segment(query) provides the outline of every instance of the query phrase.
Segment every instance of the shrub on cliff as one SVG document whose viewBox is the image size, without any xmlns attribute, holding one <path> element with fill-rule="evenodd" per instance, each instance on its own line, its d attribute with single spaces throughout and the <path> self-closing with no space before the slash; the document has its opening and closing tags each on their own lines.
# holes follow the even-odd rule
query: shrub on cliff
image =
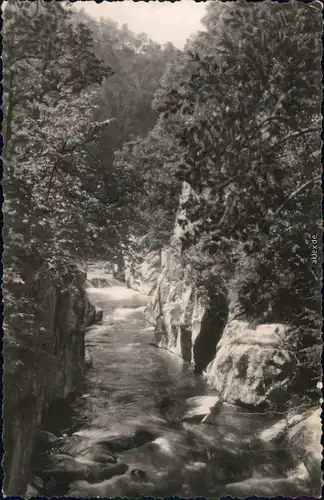
<svg viewBox="0 0 324 500">
<path fill-rule="evenodd" d="M 206 280 L 225 275 L 227 284 L 234 285 L 240 314 L 257 322 L 289 322 L 296 335 L 295 347 L 301 352 L 317 352 L 319 343 L 320 285 L 319 258 L 316 266 L 311 261 L 311 240 L 314 234 L 319 241 L 321 214 L 320 210 L 321 50 L 322 19 L 319 4 L 261 2 L 256 4 L 244 1 L 232 3 L 215 2 L 209 6 L 205 21 L 206 31 L 191 40 L 187 46 L 189 59 L 183 61 L 185 66 L 171 91 L 163 93 L 159 103 L 164 129 L 178 117 L 178 128 L 175 135 L 176 146 L 185 153 L 174 177 L 188 183 L 196 195 L 186 208 L 183 236 L 183 244 L 200 279 L 205 268 Z M 313 369 L 318 372 L 318 356 L 310 354 Z"/>
<path fill-rule="evenodd" d="M 177 134 L 180 147 L 185 149 L 185 160 L 180 167 L 181 178 L 187 181 L 198 195 L 199 201 L 187 208 L 188 219 L 196 224 L 194 233 L 190 235 L 192 244 L 205 238 L 206 253 L 216 258 L 221 253 L 231 256 L 234 241 L 244 245 L 244 251 L 250 258 L 260 260 L 260 265 L 255 267 L 254 282 L 261 297 L 269 292 L 269 284 L 265 278 L 269 272 L 273 276 L 272 283 L 279 303 L 280 289 L 292 290 L 296 300 L 305 301 L 300 289 L 294 280 L 301 280 L 310 292 L 317 289 L 316 278 L 310 267 L 310 239 L 312 234 L 318 234 L 320 214 L 319 190 L 320 170 L 320 107 L 321 13 L 317 8 L 297 2 L 283 5 L 267 2 L 256 4 L 239 2 L 234 4 L 212 4 L 204 22 L 208 30 L 191 43 L 190 77 L 167 96 L 161 107 L 166 122 L 173 119 L 173 107 L 186 118 L 185 126 Z M 250 315 L 253 308 L 261 317 L 264 310 L 253 297 L 249 301 L 246 287 L 242 293 L 242 305 Z M 276 316 L 279 321 L 289 314 L 292 298 L 285 313 L 277 311 Z M 287 268 L 285 278 L 283 272 L 284 262 Z"/>
</svg>

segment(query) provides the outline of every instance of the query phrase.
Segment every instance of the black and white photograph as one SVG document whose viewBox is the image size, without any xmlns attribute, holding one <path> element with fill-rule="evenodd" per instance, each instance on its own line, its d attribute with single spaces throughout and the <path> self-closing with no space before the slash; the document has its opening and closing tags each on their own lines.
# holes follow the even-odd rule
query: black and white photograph
<svg viewBox="0 0 324 500">
<path fill-rule="evenodd" d="M 322 422 L 322 202 L 321 179 L 323 2 L 222 0 L 131 1 L 6 0 L 1 4 L 3 48 L 2 162 L 3 214 L 2 294 L 3 298 L 3 496 L 24 498 L 187 498 L 322 497 Z"/>
</svg>

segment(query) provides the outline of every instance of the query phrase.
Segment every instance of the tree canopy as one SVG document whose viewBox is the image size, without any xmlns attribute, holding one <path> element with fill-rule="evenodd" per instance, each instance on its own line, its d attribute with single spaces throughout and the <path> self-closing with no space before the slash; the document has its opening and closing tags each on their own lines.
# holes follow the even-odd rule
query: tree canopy
<svg viewBox="0 0 324 500">
<path fill-rule="evenodd" d="M 319 292 L 320 282 L 319 268 L 309 259 L 313 235 L 320 241 L 320 222 L 321 39 L 322 27 L 321 11 L 317 3 L 237 2 L 210 2 L 203 22 L 205 30 L 191 37 L 183 52 L 168 44 L 162 46 L 109 20 L 95 21 L 66 3 L 50 2 L 25 23 L 31 4 L 8 4 L 5 11 L 5 120 L 4 124 L 5 160 L 6 319 L 14 330 L 21 330 L 21 320 L 32 330 L 38 301 L 30 302 L 30 279 L 47 273 L 58 278 L 70 272 L 75 262 L 95 257 L 116 260 L 140 237 L 144 236 L 147 248 L 159 249 L 168 244 L 172 235 L 183 182 L 195 193 L 186 203 L 181 248 L 184 262 L 189 262 L 199 285 L 221 277 L 240 314 L 257 322 L 286 322 L 292 325 L 291 341 L 303 352 L 317 352 L 320 304 Z"/>
<path fill-rule="evenodd" d="M 9 3 L 6 7 L 4 32 L 5 54 L 4 110 L 5 216 L 5 263 L 6 312 L 5 317 L 8 345 L 30 344 L 32 338 L 39 344 L 44 335 L 37 336 L 44 320 L 38 294 L 38 285 L 49 277 L 58 283 L 65 279 L 72 279 L 76 265 L 89 259 L 103 256 L 107 261 L 119 258 L 124 241 L 128 238 L 130 220 L 118 197 L 124 179 L 113 172 L 113 154 L 126 140 L 145 134 L 155 124 L 157 112 L 151 109 L 151 101 L 168 59 L 176 51 L 171 44 L 163 48 L 152 42 L 144 35 L 135 35 L 125 27 L 120 29 L 110 20 L 97 22 L 74 10 L 72 4 L 55 2 L 40 6 L 35 16 L 33 5 Z"/>
<path fill-rule="evenodd" d="M 142 192 L 142 198 L 148 205 L 146 220 L 158 241 L 161 227 L 155 220 L 149 200 L 157 199 L 157 212 L 174 221 L 177 204 L 170 205 L 170 197 L 177 196 L 175 186 L 182 182 L 188 183 L 193 193 L 184 206 L 187 215 L 179 223 L 183 225 L 182 248 L 184 258 L 196 273 L 198 283 L 204 284 L 221 276 L 241 316 L 255 322 L 284 322 L 291 325 L 291 333 L 286 343 L 295 346 L 304 362 L 315 354 L 316 362 L 310 361 L 313 367 L 319 368 L 320 282 L 320 268 L 311 261 L 311 241 L 314 237 L 320 241 L 321 227 L 320 155 L 321 151 L 321 39 L 322 27 L 321 8 L 299 2 L 281 4 L 274 2 L 251 3 L 243 2 L 213 2 L 208 7 L 204 22 L 206 30 L 188 40 L 185 52 L 176 67 L 168 66 L 155 97 L 154 106 L 160 113 L 158 125 L 146 138 L 124 148 L 124 155 L 118 157 L 117 163 L 130 166 L 146 180 L 154 172 L 154 181 L 149 182 L 153 193 Z M 169 197 L 159 198 L 161 186 L 157 183 L 163 167 L 163 194 L 169 188 Z M 145 167 L 149 162 L 151 171 Z"/>
</svg>

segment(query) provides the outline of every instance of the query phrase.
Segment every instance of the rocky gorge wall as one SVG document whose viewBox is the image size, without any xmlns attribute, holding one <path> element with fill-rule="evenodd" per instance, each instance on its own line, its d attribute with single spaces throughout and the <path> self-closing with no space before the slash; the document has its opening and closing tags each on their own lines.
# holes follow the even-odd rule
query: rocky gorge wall
<svg viewBox="0 0 324 500">
<path fill-rule="evenodd" d="M 211 388 L 215 390 L 215 396 L 202 397 L 202 406 L 209 406 L 210 399 L 216 398 L 208 412 L 193 409 L 190 418 L 204 417 L 201 422 L 213 424 L 220 404 L 238 408 L 243 407 L 259 411 L 279 408 L 289 403 L 295 392 L 295 381 L 298 365 L 293 347 L 287 343 L 289 325 L 262 322 L 258 324 L 247 319 L 238 319 L 234 301 L 216 280 L 206 283 L 204 287 L 197 286 L 195 272 L 184 257 L 182 240 L 183 223 L 186 219 L 186 206 L 188 199 L 196 196 L 185 182 L 173 233 L 169 246 L 161 251 L 160 274 L 156 268 L 156 285 L 153 290 L 151 302 L 147 310 L 147 317 L 154 326 L 154 343 L 175 353 L 193 365 L 196 372 L 202 374 Z M 251 479 L 239 484 L 233 484 L 227 493 L 238 496 L 254 495 L 260 486 L 263 492 L 269 482 L 269 495 L 278 494 L 285 484 L 291 483 L 292 491 L 297 483 L 316 496 L 320 490 L 321 480 L 320 466 L 321 462 L 321 413 L 316 403 L 307 402 L 306 407 L 299 401 L 294 409 L 278 417 L 277 423 L 262 433 L 259 438 L 266 446 L 275 447 L 281 439 L 291 452 L 296 468 L 289 477 L 275 482 L 270 478 Z"/>
<path fill-rule="evenodd" d="M 187 213 L 188 206 L 199 203 L 198 195 L 184 182 L 173 234 L 169 246 L 161 251 L 160 271 L 155 267 L 155 285 L 147 314 L 150 322 L 155 326 L 154 341 L 157 346 L 167 348 L 192 364 L 196 372 L 202 374 L 224 402 L 259 407 L 284 404 L 290 397 L 290 391 L 293 386 L 296 367 L 296 359 L 292 346 L 287 345 L 288 325 L 263 322 L 258 323 L 237 315 L 237 295 L 217 273 L 201 283 L 199 274 L 186 254 L 183 243 L 184 231 L 194 231 L 194 223 L 190 223 Z M 149 267 L 147 255 L 145 266 Z"/>
<path fill-rule="evenodd" d="M 284 449 L 291 464 L 291 470 L 282 472 L 282 477 L 274 478 L 268 470 L 260 477 L 256 476 L 237 483 L 230 484 L 224 493 L 239 497 L 245 497 L 257 494 L 270 496 L 279 495 L 284 491 L 290 491 L 292 496 L 300 496 L 300 490 L 317 498 L 321 488 L 321 412 L 318 404 L 303 391 L 303 380 L 294 345 L 290 340 L 290 330 L 287 324 L 253 320 L 238 314 L 237 304 L 238 294 L 235 288 L 242 277 L 240 272 L 231 283 L 224 283 L 224 279 L 216 274 L 209 279 L 201 280 L 188 251 L 184 244 L 184 231 L 194 232 L 194 225 L 187 216 L 187 206 L 200 202 L 188 184 L 184 183 L 173 233 L 169 245 L 158 252 L 145 251 L 130 265 L 125 266 L 126 283 L 130 287 L 151 295 L 151 300 L 146 310 L 147 319 L 154 327 L 154 345 L 170 350 L 192 365 L 196 373 L 203 375 L 215 395 L 191 397 L 188 414 L 184 418 L 185 422 L 219 426 L 219 415 L 227 409 L 233 417 L 233 437 L 230 432 L 227 438 L 235 450 L 235 432 L 240 432 L 236 424 L 252 411 L 263 421 L 271 415 L 274 423 L 267 423 L 255 438 L 260 448 L 274 454 L 276 463 L 281 464 L 280 454 Z"/>
<path fill-rule="evenodd" d="M 128 287 L 148 295 L 152 294 L 156 288 L 161 268 L 161 252 L 157 251 L 148 251 L 142 259 L 132 261 L 126 258 L 124 263 L 125 271 L 125 282 Z"/>
<path fill-rule="evenodd" d="M 13 361 L 9 361 L 5 354 L 5 363 L 4 384 L 11 389 L 5 393 L 3 410 L 5 425 L 3 440 L 5 451 L 3 465 L 5 477 L 4 484 L 4 493 L 11 496 L 24 496 L 30 473 L 29 469 L 37 429 L 41 421 L 44 410 L 51 401 L 65 398 L 76 390 L 81 380 L 86 366 L 85 357 L 84 329 L 95 321 L 96 310 L 89 301 L 85 288 L 86 273 L 77 268 L 68 278 L 58 284 L 49 276 L 38 281 L 35 299 L 39 301 L 42 311 L 42 327 L 29 353 L 16 347 Z M 46 334 L 46 344 L 39 337 Z"/>
<path fill-rule="evenodd" d="M 220 280 L 211 280 L 202 287 L 197 286 L 197 281 L 191 265 L 184 259 L 182 242 L 185 222 L 187 231 L 193 229 L 187 217 L 186 208 L 191 202 L 196 203 L 198 198 L 187 183 L 184 183 L 179 202 L 179 208 L 175 223 L 174 232 L 169 246 L 162 250 L 161 257 L 160 273 L 157 278 L 151 303 L 147 310 L 148 319 L 155 325 L 154 341 L 157 346 L 167 348 L 192 364 L 196 373 L 203 373 L 209 364 L 215 358 L 217 345 L 221 338 L 230 313 L 226 292 Z"/>
<path fill-rule="evenodd" d="M 196 372 L 201 373 L 214 358 L 216 351 L 216 346 L 220 338 L 228 316 L 228 309 L 226 299 L 219 288 L 211 286 L 203 294 L 197 288 L 191 278 L 191 271 L 189 267 L 183 267 L 177 241 L 173 239 L 173 243 L 169 248 L 162 250 L 161 273 L 147 313 L 155 325 L 154 341 L 160 347 L 164 347 L 181 356 L 184 360 L 193 364 Z"/>
<path fill-rule="evenodd" d="M 292 386 L 295 360 L 292 351 L 285 346 L 286 325 L 280 324 L 262 324 L 257 326 L 245 321 L 234 319 L 226 296 L 219 287 L 209 285 L 204 292 L 197 288 L 191 278 L 191 269 L 181 265 L 181 259 L 174 241 L 174 246 L 162 251 L 162 271 L 150 305 L 147 311 L 151 322 L 155 325 L 154 340 L 157 346 L 166 348 L 182 357 L 186 361 L 192 363 L 196 372 L 202 373 L 209 384 L 217 393 L 224 402 L 262 408 L 267 405 L 284 403 L 289 397 L 289 390 Z"/>
</svg>

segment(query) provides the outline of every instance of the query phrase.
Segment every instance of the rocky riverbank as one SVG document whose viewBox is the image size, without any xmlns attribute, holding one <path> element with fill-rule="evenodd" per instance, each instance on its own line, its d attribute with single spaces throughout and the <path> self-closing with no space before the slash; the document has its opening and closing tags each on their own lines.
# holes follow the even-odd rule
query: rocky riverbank
<svg viewBox="0 0 324 500">
<path fill-rule="evenodd" d="M 156 432 L 145 429 L 145 425 L 133 432 L 117 434 L 109 428 L 102 432 L 97 429 L 80 431 L 59 437 L 47 432 L 38 432 L 36 436 L 38 445 L 44 448 L 32 468 L 33 473 L 26 493 L 26 497 L 37 496 L 99 497 L 133 495 L 135 491 L 140 495 L 156 492 L 157 485 L 146 459 L 159 464 L 163 471 L 165 467 L 164 463 L 175 452 L 181 453 L 174 459 L 182 461 L 178 479 L 173 485 L 169 483 L 170 471 L 166 475 L 166 488 L 175 488 L 170 492 L 179 494 L 186 487 L 202 480 L 207 468 L 214 468 L 214 487 L 222 496 L 227 495 L 242 497 L 254 495 L 271 495 L 300 496 L 303 492 L 317 498 L 321 485 L 320 410 L 291 411 L 284 419 L 276 419 L 275 423 L 267 426 L 265 420 L 256 414 L 242 414 L 238 406 L 223 403 L 215 396 L 196 396 L 188 400 L 187 411 L 181 416 L 178 431 L 187 433 L 196 444 L 190 453 L 192 459 L 187 462 L 181 455 L 184 447 L 161 436 L 161 428 Z M 241 463 L 242 453 L 245 457 L 248 449 L 253 455 L 249 461 Z M 201 449 L 201 439 L 210 442 L 206 450 Z M 239 450 L 234 449 L 238 442 L 244 447 Z M 218 429 L 218 439 L 215 435 L 214 424 Z M 251 424 L 255 427 L 252 433 Z M 245 425 L 250 421 L 249 428 Z"/>
<path fill-rule="evenodd" d="M 279 494 L 287 489 L 295 496 L 301 483 L 307 493 L 317 494 L 320 489 L 320 433 L 321 425 L 320 412 L 313 395 L 304 394 L 296 381 L 300 379 L 302 367 L 298 364 L 295 344 L 290 339 L 289 325 L 278 322 L 257 321 L 237 315 L 236 289 L 232 290 L 219 274 L 203 284 L 197 285 L 197 270 L 187 257 L 184 241 L 184 230 L 194 232 L 194 228 L 186 218 L 186 208 L 196 196 L 189 186 L 184 183 L 173 235 L 169 246 L 162 250 L 160 270 L 156 269 L 155 282 L 151 302 L 147 309 L 147 317 L 154 326 L 154 344 L 172 351 L 193 366 L 196 373 L 201 374 L 215 393 L 216 401 L 212 404 L 213 396 L 201 406 L 191 409 L 185 417 L 186 421 L 216 424 L 220 405 L 233 405 L 255 411 L 265 412 L 270 409 L 278 418 L 274 429 L 281 429 L 285 445 L 291 449 L 294 465 L 288 478 L 280 478 L 272 485 L 273 478 L 247 479 L 242 484 L 234 483 L 228 489 L 228 494 L 243 496 L 255 494 Z M 272 433 L 270 428 L 268 434 L 265 430 L 260 439 Z M 302 455 L 304 450 L 310 450 L 310 446 L 314 451 Z M 145 256 L 145 269 L 150 267 Z M 204 413 L 204 406 L 208 406 L 208 412 Z M 296 408 L 292 402 L 293 397 Z"/>
<path fill-rule="evenodd" d="M 44 495 L 48 496 L 59 495 L 74 497 L 85 496 L 98 496 L 98 483 L 102 483 L 116 476 L 127 474 L 134 480 L 145 480 L 145 472 L 135 468 L 130 470 L 129 466 L 123 462 L 121 453 L 144 445 L 154 440 L 155 436 L 147 431 L 139 431 L 118 436 L 112 436 L 108 429 L 105 437 L 92 437 L 91 433 L 81 432 L 68 436 L 58 437 L 51 433 L 44 432 L 37 435 L 39 445 L 43 443 L 43 451 L 32 466 L 33 475 L 27 490 L 27 497 Z"/>
<path fill-rule="evenodd" d="M 162 249 L 161 254 L 160 266 L 149 266 L 150 252 L 143 258 L 142 270 L 149 269 L 148 277 L 156 284 L 152 292 L 152 299 L 147 309 L 147 316 L 154 328 L 154 343 L 158 346 L 166 348 L 180 356 L 184 360 L 192 364 L 196 373 L 203 374 L 211 387 L 215 389 L 224 402 L 246 405 L 253 407 L 280 406 L 289 400 L 291 392 L 296 393 L 299 385 L 297 381 L 302 379 L 301 372 L 305 367 L 298 360 L 298 341 L 292 332 L 294 328 L 283 322 L 271 320 L 267 322 L 267 314 L 261 315 L 259 320 L 243 311 L 238 298 L 238 291 L 244 278 L 244 273 L 238 264 L 234 270 L 224 270 L 226 263 L 212 256 L 207 257 L 197 243 L 186 243 L 188 235 L 195 235 L 195 226 L 202 221 L 190 222 L 187 212 L 192 206 L 199 206 L 200 198 L 185 181 L 184 182 L 174 229 L 169 245 Z M 143 285 L 147 279 L 142 271 L 140 279 Z M 152 280 L 152 269 L 156 270 Z M 320 356 L 315 352 L 318 361 Z"/>
<path fill-rule="evenodd" d="M 5 473 L 4 492 L 11 496 L 24 496 L 30 479 L 30 464 L 36 436 L 44 411 L 51 401 L 64 398 L 76 391 L 82 380 L 87 364 L 85 353 L 84 329 L 99 319 L 98 313 L 89 300 L 86 291 L 86 272 L 75 265 L 70 273 L 59 282 L 48 276 L 32 286 L 38 291 L 34 298 L 39 302 L 42 315 L 39 333 L 35 332 L 35 336 L 40 335 L 46 338 L 46 342 L 39 338 L 34 339 L 34 344 L 23 350 L 17 345 L 15 349 L 22 352 L 11 362 L 7 357 L 5 361 L 5 384 L 9 387 L 16 387 L 20 389 L 10 393 L 4 398 L 4 415 L 5 423 L 4 442 L 5 452 L 3 465 Z"/>
<path fill-rule="evenodd" d="M 194 374 L 189 365 L 165 350 L 150 347 L 152 330 L 146 327 L 143 307 L 149 298 L 131 290 L 107 277 L 100 277 L 108 280 L 105 288 L 92 288 L 89 292 L 94 303 L 103 309 L 103 323 L 88 329 L 86 344 L 95 361 L 92 368 L 86 373 L 84 386 L 76 399 L 58 407 L 51 406 L 42 427 L 52 432 L 36 432 L 37 454 L 34 458 L 27 496 L 116 497 L 167 496 L 171 494 L 190 497 L 201 495 L 218 498 L 225 495 L 244 497 L 254 494 L 261 496 L 270 495 L 271 483 L 276 493 L 287 496 L 318 495 L 320 487 L 320 412 L 314 408 L 297 408 L 284 414 L 243 407 L 239 402 L 233 403 L 224 402 L 219 392 L 209 389 L 202 377 Z M 272 336 L 282 332 L 273 327 Z M 264 343 L 270 340 L 263 334 Z"/>
</svg>

